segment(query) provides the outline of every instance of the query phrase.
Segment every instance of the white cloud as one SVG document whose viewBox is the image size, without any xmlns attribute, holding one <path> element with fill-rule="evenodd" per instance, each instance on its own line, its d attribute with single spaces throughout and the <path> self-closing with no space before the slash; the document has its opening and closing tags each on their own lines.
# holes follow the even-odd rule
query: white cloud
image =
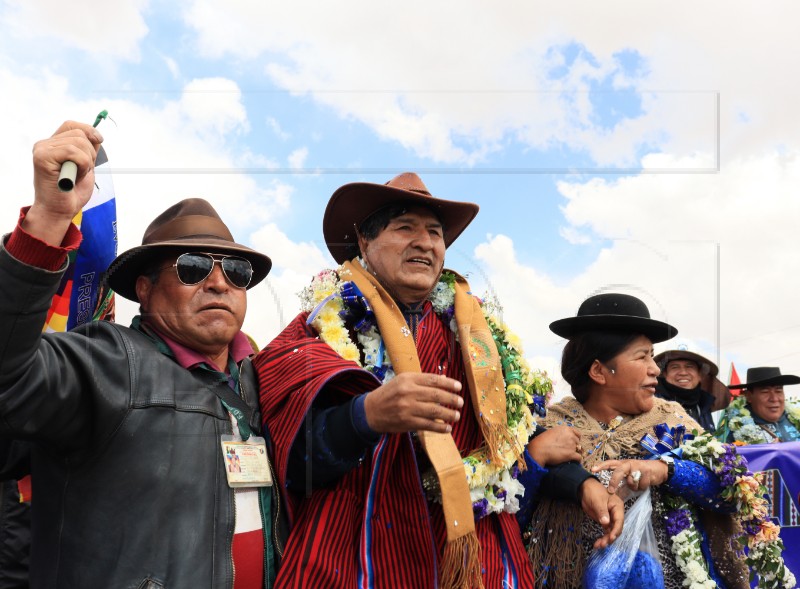
<svg viewBox="0 0 800 589">
<path fill-rule="evenodd" d="M 246 132 L 249 128 L 245 109 L 241 101 L 242 93 L 235 81 L 223 78 L 206 78 L 193 80 L 184 86 L 180 102 L 180 110 L 194 128 L 202 133 L 211 132 L 223 137 L 233 132 Z"/>
<path fill-rule="evenodd" d="M 180 68 L 176 60 L 171 57 L 162 54 L 162 59 L 170 72 L 172 76 L 176 80 L 180 78 Z"/>
<path fill-rule="evenodd" d="M 571 244 L 580 245 L 591 243 L 591 237 L 585 233 L 583 233 L 572 226 L 564 227 L 559 228 L 559 235 Z"/>
<path fill-rule="evenodd" d="M 284 131 L 281 126 L 279 122 L 273 117 L 268 117 L 266 121 L 267 125 L 278 138 L 284 141 L 290 137 L 290 134 Z"/>
<path fill-rule="evenodd" d="M 295 243 L 273 223 L 268 223 L 253 234 L 250 241 L 252 247 L 269 255 L 273 262 L 273 268 L 264 286 L 259 285 L 250 291 L 248 298 L 249 304 L 245 330 L 252 335 L 262 347 L 278 334 L 299 311 L 300 303 L 297 293 L 309 284 L 311 277 L 325 267 L 330 267 L 330 261 L 326 252 L 321 251 L 316 243 L 308 242 Z"/>
<path fill-rule="evenodd" d="M 288 164 L 291 169 L 299 170 L 303 168 L 308 155 L 309 151 L 307 147 L 302 147 L 292 151 L 288 157 Z"/>
<path fill-rule="evenodd" d="M 149 5 L 149 0 L 120 0 L 111 4 L 94 0 L 74 0 L 66 4 L 57 0 L 39 0 L 32 2 L 21 0 L 7 0 L 6 8 L 3 12 L 4 30 L 22 38 L 57 40 L 68 46 L 107 57 L 137 60 L 139 56 L 139 44 L 149 32 L 144 17 Z"/>
<path fill-rule="evenodd" d="M 785 84 L 785 72 L 794 70 L 800 41 L 793 29 L 800 7 L 788 1 L 772 3 L 768 8 L 744 3 L 707 2 L 700 5 L 684 0 L 660 8 L 615 0 L 600 4 L 586 1 L 567 5 L 539 2 L 511 2 L 503 12 L 481 2 L 406 3 L 403 10 L 348 1 L 330 5 L 295 3 L 279 5 L 241 4 L 237 10 L 205 0 L 190 1 L 184 19 L 196 30 L 199 49 L 212 57 L 232 55 L 240 59 L 266 61 L 265 73 L 280 87 L 311 96 L 343 117 L 365 123 L 380 136 L 397 142 L 420 155 L 439 162 L 477 163 L 513 137 L 535 147 L 563 146 L 589 155 L 597 166 L 631 165 L 642 147 L 683 155 L 715 151 L 717 135 L 717 98 L 719 94 L 722 153 L 735 157 L 743 147 L 771 148 L 788 137 L 800 137 L 800 119 L 794 116 L 798 88 Z M 641 93 L 643 114 L 605 129 L 595 124 L 587 90 L 604 78 L 614 90 L 631 88 Z M 642 56 L 640 72 L 625 71 L 619 53 L 634 50 Z M 554 49 L 572 44 L 584 48 L 570 64 Z M 564 74 L 554 81 L 548 73 L 560 64 L 566 66 Z"/>
<path fill-rule="evenodd" d="M 315 242 L 304 242 L 298 243 L 292 242 L 284 232 L 280 230 L 276 224 L 268 223 L 262 227 L 251 236 L 253 246 L 271 255 L 273 260 L 273 268 L 282 272 L 290 270 L 295 272 L 309 280 L 311 276 L 329 264 L 328 254 L 320 249 Z"/>
</svg>

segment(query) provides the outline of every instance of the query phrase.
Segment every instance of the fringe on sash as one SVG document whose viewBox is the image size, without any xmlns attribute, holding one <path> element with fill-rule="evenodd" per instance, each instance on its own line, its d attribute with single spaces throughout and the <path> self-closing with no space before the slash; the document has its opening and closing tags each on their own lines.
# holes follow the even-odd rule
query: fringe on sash
<svg viewBox="0 0 800 589">
<path fill-rule="evenodd" d="M 440 566 L 440 585 L 442 589 L 484 589 L 481 574 L 481 547 L 474 531 L 447 543 Z"/>
</svg>

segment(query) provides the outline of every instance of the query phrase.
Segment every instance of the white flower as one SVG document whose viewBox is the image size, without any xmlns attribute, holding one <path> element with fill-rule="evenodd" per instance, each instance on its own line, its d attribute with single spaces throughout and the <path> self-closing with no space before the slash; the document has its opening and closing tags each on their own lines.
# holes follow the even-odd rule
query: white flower
<svg viewBox="0 0 800 589">
<path fill-rule="evenodd" d="M 485 488 L 471 488 L 470 491 L 470 499 L 473 504 L 478 501 L 484 498 L 485 494 Z"/>
<path fill-rule="evenodd" d="M 687 528 L 671 538 L 672 552 L 675 557 L 678 566 L 684 576 L 682 584 L 691 589 L 702 589 L 715 586 L 709 575 L 704 562 L 697 533 L 693 528 Z"/>
<path fill-rule="evenodd" d="M 754 424 L 751 418 L 747 424 L 747 420 L 742 420 L 742 425 L 737 429 L 732 432 L 735 440 L 751 444 L 755 444 L 768 442 L 770 438 L 763 429 Z"/>
<path fill-rule="evenodd" d="M 453 289 L 446 283 L 440 280 L 436 285 L 428 298 L 431 302 L 434 310 L 437 314 L 441 314 L 448 309 L 453 306 L 455 297 Z"/>
<path fill-rule="evenodd" d="M 516 479 L 512 478 L 510 471 L 506 469 L 502 472 L 500 477 L 499 486 L 506 491 L 505 508 L 504 510 L 509 513 L 516 513 L 519 509 L 519 498 L 523 497 L 525 492 L 524 486 Z"/>
</svg>

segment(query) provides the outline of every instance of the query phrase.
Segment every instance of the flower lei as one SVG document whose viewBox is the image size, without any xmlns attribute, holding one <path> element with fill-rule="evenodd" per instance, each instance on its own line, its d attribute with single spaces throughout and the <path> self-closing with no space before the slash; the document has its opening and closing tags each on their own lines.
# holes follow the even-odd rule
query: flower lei
<svg viewBox="0 0 800 589">
<path fill-rule="evenodd" d="M 738 539 L 740 545 L 747 548 L 746 563 L 758 576 L 757 587 L 765 589 L 790 588 L 795 586 L 795 577 L 785 565 L 782 556 L 784 545 L 779 536 L 780 527 L 769 520 L 766 501 L 763 496 L 767 492 L 759 475 L 754 475 L 748 470 L 747 461 L 736 452 L 734 445 L 721 443 L 706 432 L 691 439 L 687 436 L 680 447 L 682 459 L 690 460 L 707 468 L 717 475 L 723 488 L 721 495 L 722 499 L 737 506 L 734 516 L 741 525 L 744 532 Z M 690 589 L 713 589 L 717 585 L 711 578 L 701 551 L 701 537 L 695 526 L 696 512 L 683 498 L 665 493 L 665 502 L 668 508 L 666 519 L 666 530 L 670 537 L 672 551 Z"/>
<path fill-rule="evenodd" d="M 524 486 L 518 481 L 520 453 L 536 429 L 536 420 L 528 406 L 533 406 L 538 415 L 544 415 L 546 405 L 552 393 L 552 383 L 545 373 L 532 370 L 523 356 L 520 339 L 490 311 L 500 307 L 480 301 L 498 351 L 505 379 L 507 425 L 515 442 L 500 449 L 501 460 L 493 462 L 486 457 L 486 448 L 480 448 L 463 459 L 464 466 L 476 519 L 504 511 L 515 514 L 519 509 L 519 499 L 525 492 Z M 348 272 L 341 267 L 336 270 L 324 270 L 300 294 L 303 310 L 310 313 L 308 321 L 319 333 L 319 337 L 343 358 L 352 361 L 374 374 L 384 383 L 394 377 L 391 360 L 385 347 L 371 310 L 353 283 L 340 280 Z M 454 313 L 456 276 L 445 271 L 429 296 L 434 312 L 446 321 L 458 339 Z M 441 493 L 435 473 L 431 471 L 423 477 L 423 485 L 430 499 L 441 503 Z M 352 323 L 358 345 L 351 338 L 347 323 Z"/>
<path fill-rule="evenodd" d="M 779 441 L 769 434 L 755 422 L 750 411 L 746 405 L 746 399 L 744 395 L 739 395 L 730 404 L 726 411 L 725 420 L 720 426 L 720 431 L 725 432 L 730 431 L 733 435 L 735 445 L 771 443 Z M 800 432 L 800 399 L 787 399 L 785 403 L 785 411 L 790 423 Z"/>
</svg>

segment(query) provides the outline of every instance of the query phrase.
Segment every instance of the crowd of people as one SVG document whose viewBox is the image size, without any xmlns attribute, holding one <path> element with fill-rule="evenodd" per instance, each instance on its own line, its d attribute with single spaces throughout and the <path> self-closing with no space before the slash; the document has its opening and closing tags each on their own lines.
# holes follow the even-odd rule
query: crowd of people
<svg viewBox="0 0 800 589">
<path fill-rule="evenodd" d="M 152 220 L 140 245 L 118 255 L 105 278 L 114 292 L 141 305 L 130 327 L 98 320 L 65 333 L 42 333 L 42 324 L 70 254 L 82 241 L 72 219 L 89 200 L 94 182 L 93 163 L 102 138 L 94 127 L 68 122 L 33 148 L 35 198 L 0 247 L 0 419 L 4 473 L 31 474 L 36 497 L 31 520 L 31 588 L 121 587 L 152 588 L 393 587 L 494 588 L 517 587 L 747 587 L 750 570 L 784 588 L 795 584 L 782 559 L 779 533 L 765 513 L 760 486 L 731 445 L 716 440 L 712 412 L 729 407 L 721 426 L 728 442 L 800 439 L 796 414 L 785 404 L 783 387 L 800 381 L 773 368 L 753 368 L 734 402 L 711 361 L 682 349 L 654 355 L 653 345 L 674 338 L 678 329 L 654 318 L 636 296 L 608 292 L 587 298 L 574 316 L 552 322 L 550 330 L 566 339 L 560 370 L 573 395 L 548 406 L 549 380 L 527 365 L 517 339 L 456 271 L 445 268 L 445 252 L 479 212 L 476 204 L 435 198 L 416 174 L 404 173 L 383 184 L 346 183 L 329 198 L 322 233 L 338 268 L 320 271 L 303 293 L 299 314 L 260 352 L 241 330 L 247 306 L 247 290 L 268 276 L 271 258 L 236 242 L 213 206 L 201 199 L 181 200 Z M 60 165 L 69 159 L 79 168 L 73 191 L 57 188 Z M 643 545 L 645 527 L 655 543 Z"/>
</svg>

